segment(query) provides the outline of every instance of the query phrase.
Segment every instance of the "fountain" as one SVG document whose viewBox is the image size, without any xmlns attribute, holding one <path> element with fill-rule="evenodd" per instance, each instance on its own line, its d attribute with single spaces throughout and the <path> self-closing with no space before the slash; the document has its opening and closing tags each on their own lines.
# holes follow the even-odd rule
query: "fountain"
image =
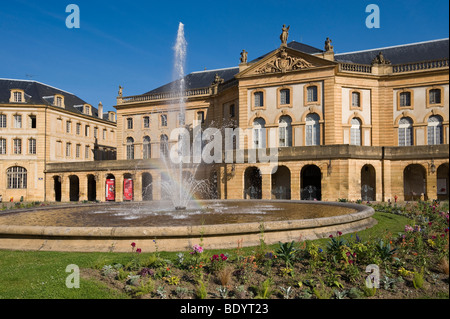
<svg viewBox="0 0 450 319">
<path fill-rule="evenodd" d="M 208 191 L 208 181 L 195 179 L 199 164 L 189 164 L 190 174 L 184 174 L 182 156 L 191 156 L 186 145 L 187 141 L 181 137 L 181 144 L 179 139 L 178 148 L 172 147 L 169 157 L 168 143 L 163 145 L 161 159 L 165 169 L 160 184 L 162 192 L 166 193 L 171 201 L 171 207 L 155 205 L 155 201 L 136 203 L 113 203 L 65 205 L 47 208 L 40 208 L 17 210 L 0 214 L 0 249 L 75 251 L 109 251 L 126 252 L 130 251 L 130 243 L 135 242 L 144 252 L 155 251 L 155 240 L 158 239 L 158 249 L 168 251 L 179 251 L 188 249 L 202 241 L 207 249 L 235 248 L 238 241 L 244 242 L 243 246 L 259 245 L 261 238 L 261 225 L 264 225 L 264 239 L 267 244 L 301 239 L 314 239 L 328 236 L 338 231 L 344 233 L 358 231 L 372 226 L 377 223 L 372 217 L 374 210 L 370 207 L 347 203 L 331 203 L 312 201 L 318 190 L 313 186 L 309 186 L 304 189 L 308 194 L 311 201 L 301 200 L 260 200 L 260 191 L 253 184 L 245 191 L 250 200 L 193 200 L 195 193 Z M 185 92 L 184 69 L 186 54 L 186 42 L 184 36 L 184 25 L 180 22 L 175 46 L 174 79 L 177 101 L 181 118 L 185 118 Z M 286 189 L 274 190 L 278 197 L 285 197 Z"/>
</svg>

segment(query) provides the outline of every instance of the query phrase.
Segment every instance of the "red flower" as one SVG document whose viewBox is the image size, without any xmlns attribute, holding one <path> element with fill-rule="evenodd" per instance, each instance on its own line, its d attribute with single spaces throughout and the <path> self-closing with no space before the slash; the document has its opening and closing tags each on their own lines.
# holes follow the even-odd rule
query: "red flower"
<svg viewBox="0 0 450 319">
<path fill-rule="evenodd" d="M 337 233 L 340 237 L 342 234 L 342 232 L 338 231 Z"/>
<path fill-rule="evenodd" d="M 329 235 L 329 238 L 333 238 L 333 235 Z"/>
<path fill-rule="evenodd" d="M 137 248 L 136 251 L 137 253 L 141 253 L 141 249 L 139 248 Z"/>
<path fill-rule="evenodd" d="M 133 248 L 136 246 L 135 242 L 132 242 L 131 245 Z"/>
</svg>

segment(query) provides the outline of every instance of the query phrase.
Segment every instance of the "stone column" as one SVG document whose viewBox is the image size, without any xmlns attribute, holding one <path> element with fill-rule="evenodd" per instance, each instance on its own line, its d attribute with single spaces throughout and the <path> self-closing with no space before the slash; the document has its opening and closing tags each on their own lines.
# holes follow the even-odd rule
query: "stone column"
<svg viewBox="0 0 450 319">
<path fill-rule="evenodd" d="M 271 180 L 272 174 L 262 173 L 261 175 L 262 181 L 261 185 L 262 191 L 262 199 L 266 199 L 267 200 L 272 198 L 272 192 L 271 194 L 272 189 Z"/>
<path fill-rule="evenodd" d="M 79 201 L 83 201 L 88 200 L 88 195 L 87 197 L 88 190 L 87 179 L 87 175 L 83 174 L 85 175 L 78 176 L 79 180 Z"/>
<path fill-rule="evenodd" d="M 61 202 L 69 202 L 70 200 L 70 181 L 69 176 L 61 176 Z"/>
<path fill-rule="evenodd" d="M 142 201 L 142 171 L 139 175 L 138 173 L 133 174 L 133 188 L 134 196 L 133 200 L 136 201 Z"/>
</svg>

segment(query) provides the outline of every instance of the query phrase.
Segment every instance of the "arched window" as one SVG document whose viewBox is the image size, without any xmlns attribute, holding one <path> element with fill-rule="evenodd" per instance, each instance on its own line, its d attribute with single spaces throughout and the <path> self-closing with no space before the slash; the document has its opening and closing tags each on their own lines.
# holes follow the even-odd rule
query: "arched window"
<svg viewBox="0 0 450 319">
<path fill-rule="evenodd" d="M 169 149 L 168 136 L 164 134 L 160 136 L 160 151 L 161 157 L 167 157 L 169 153 Z"/>
<path fill-rule="evenodd" d="M 149 136 L 145 136 L 143 139 L 143 159 L 147 159 L 151 158 L 151 146 L 150 141 L 151 141 Z"/>
<path fill-rule="evenodd" d="M 128 137 L 126 141 L 126 147 L 127 153 L 126 151 L 127 157 L 127 159 L 134 159 L 134 139 L 132 137 Z"/>
<path fill-rule="evenodd" d="M 7 188 L 10 189 L 23 189 L 27 188 L 27 171 L 24 167 L 15 166 L 7 169 Z"/>
<path fill-rule="evenodd" d="M 428 145 L 438 145 L 443 143 L 442 124 L 442 117 L 438 115 L 434 115 L 434 116 L 429 117 L 428 122 Z"/>
<path fill-rule="evenodd" d="M 319 115 L 315 113 L 311 114 L 308 114 L 306 118 L 306 144 L 307 146 L 314 145 L 320 145 L 320 132 Z"/>
<path fill-rule="evenodd" d="M 256 118 L 253 123 L 253 148 L 264 148 L 266 147 L 265 128 L 265 120 L 261 118 Z"/>
<path fill-rule="evenodd" d="M 413 132 L 412 127 L 413 121 L 408 117 L 404 117 L 400 119 L 398 131 L 399 131 L 398 136 L 398 145 L 401 146 L 409 146 L 413 145 Z"/>
<path fill-rule="evenodd" d="M 361 145 L 361 122 L 358 118 L 354 118 L 351 120 L 350 139 L 350 144 L 353 145 Z"/>
<path fill-rule="evenodd" d="M 292 146 L 292 125 L 291 127 L 292 120 L 290 116 L 281 116 L 279 120 L 279 147 L 285 147 Z"/>
</svg>

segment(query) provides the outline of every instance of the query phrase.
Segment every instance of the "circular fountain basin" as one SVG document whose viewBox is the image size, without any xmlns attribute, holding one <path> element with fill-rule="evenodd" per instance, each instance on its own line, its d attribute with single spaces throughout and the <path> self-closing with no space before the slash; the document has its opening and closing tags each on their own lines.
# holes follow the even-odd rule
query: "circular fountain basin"
<svg viewBox="0 0 450 319">
<path fill-rule="evenodd" d="M 374 210 L 370 207 L 349 203 L 283 200 L 213 200 L 215 201 L 192 202 L 183 210 L 176 210 L 164 202 L 93 204 L 74 205 L 9 212 L 0 214 L 0 249 L 92 252 L 97 251 L 106 251 L 127 252 L 131 251 L 131 242 L 135 242 L 137 247 L 146 252 L 157 251 L 183 251 L 191 249 L 193 245 L 202 242 L 206 249 L 237 248 L 238 242 L 243 246 L 254 246 L 259 244 L 262 235 L 266 244 L 290 241 L 322 238 L 338 232 L 346 233 L 359 231 L 371 227 L 377 223 L 372 217 Z"/>
</svg>

